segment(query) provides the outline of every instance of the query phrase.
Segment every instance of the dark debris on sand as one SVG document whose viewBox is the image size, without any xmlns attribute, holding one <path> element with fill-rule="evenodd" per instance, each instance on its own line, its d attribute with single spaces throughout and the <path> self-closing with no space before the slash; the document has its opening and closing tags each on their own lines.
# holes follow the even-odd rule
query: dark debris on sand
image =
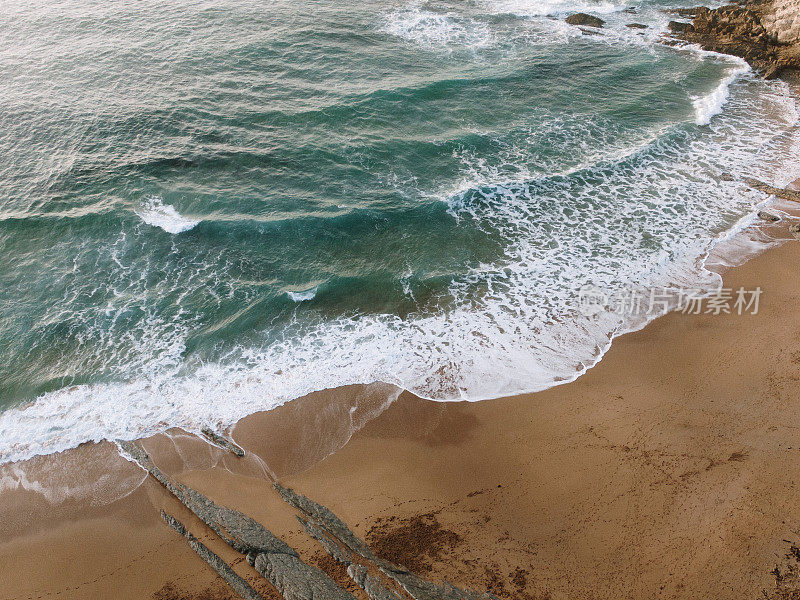
<svg viewBox="0 0 800 600">
<path fill-rule="evenodd" d="M 461 541 L 461 537 L 456 533 L 442 527 L 437 518 L 435 513 L 431 512 L 402 519 L 391 517 L 387 519 L 381 519 L 366 533 L 366 540 L 377 555 L 384 559 L 404 565 L 412 571 L 425 575 L 431 571 L 433 561 L 441 559 L 443 554 L 453 550 Z"/>
<path fill-rule="evenodd" d="M 775 586 L 773 590 L 763 592 L 763 596 L 764 600 L 800 600 L 800 547 L 791 543 L 788 553 L 787 551 L 783 565 L 776 565 L 772 572 L 775 579 Z"/>
</svg>

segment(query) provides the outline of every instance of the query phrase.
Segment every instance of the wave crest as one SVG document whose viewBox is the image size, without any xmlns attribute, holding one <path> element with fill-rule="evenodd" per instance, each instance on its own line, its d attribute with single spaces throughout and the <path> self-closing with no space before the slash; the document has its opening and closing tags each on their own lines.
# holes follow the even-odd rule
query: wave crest
<svg viewBox="0 0 800 600">
<path fill-rule="evenodd" d="M 317 291 L 317 287 L 313 287 L 313 288 L 305 290 L 295 291 L 287 291 L 286 294 L 290 299 L 296 302 L 301 302 L 311 300 L 316 297 Z"/>
<path fill-rule="evenodd" d="M 695 123 L 700 126 L 708 125 L 713 117 L 721 113 L 730 96 L 730 87 L 739 76 L 751 70 L 743 59 L 739 59 L 739 62 L 719 84 L 712 92 L 704 96 L 698 97 L 693 100 L 696 118 Z"/>
<path fill-rule="evenodd" d="M 178 234 L 190 230 L 200 223 L 200 220 L 194 220 L 183 216 L 175 209 L 173 205 L 165 204 L 160 196 L 152 196 L 145 199 L 140 206 L 135 212 L 142 220 L 145 223 L 152 226 L 158 227 L 171 234 Z"/>
</svg>

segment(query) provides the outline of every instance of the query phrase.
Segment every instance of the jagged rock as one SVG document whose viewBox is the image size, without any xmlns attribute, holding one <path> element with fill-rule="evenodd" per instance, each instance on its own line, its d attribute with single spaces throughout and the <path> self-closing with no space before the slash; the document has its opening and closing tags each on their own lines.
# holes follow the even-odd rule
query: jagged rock
<svg viewBox="0 0 800 600">
<path fill-rule="evenodd" d="M 694 32 L 694 27 L 692 23 L 683 22 L 677 21 L 669 21 L 668 26 L 669 30 L 674 33 L 687 33 Z"/>
<path fill-rule="evenodd" d="M 648 27 L 647 25 L 639 23 L 630 23 L 625 26 L 632 29 L 647 29 Z"/>
<path fill-rule="evenodd" d="M 354 596 L 339 586 L 319 568 L 305 564 L 292 548 L 253 519 L 235 510 L 219 506 L 200 493 L 182 484 L 175 484 L 155 465 L 145 451 L 135 443 L 120 441 L 119 445 L 124 454 L 141 465 L 182 503 L 232 547 L 246 555 L 248 562 L 283 595 L 285 600 L 356 600 Z M 347 567 L 348 575 L 374 600 L 403 600 L 403 596 L 391 589 L 398 585 L 415 600 L 499 600 L 493 594 L 464 590 L 447 583 L 439 584 L 428 581 L 410 572 L 404 567 L 376 557 L 369 547 L 352 532 L 349 527 L 327 508 L 276 483 L 275 488 L 284 500 L 304 515 L 299 521 L 310 535 L 319 541 L 330 555 Z M 187 531 L 183 524 L 162 511 L 162 516 L 168 525 L 187 538 L 192 549 L 211 566 L 246 600 L 264 599 L 223 561 Z"/>
<path fill-rule="evenodd" d="M 746 178 L 744 181 L 752 188 L 785 200 L 796 202 L 800 202 L 800 193 L 799 191 L 775 187 L 755 179 L 751 178 Z"/>
<path fill-rule="evenodd" d="M 573 25 L 586 26 L 600 28 L 605 24 L 605 21 L 597 17 L 584 13 L 576 13 L 569 16 L 565 19 L 566 23 Z"/>
<path fill-rule="evenodd" d="M 362 565 L 350 565 L 347 569 L 348 574 L 367 594 L 373 600 L 403 600 L 402 596 L 387 588 L 375 577 L 370 574 L 367 568 Z"/>
<path fill-rule="evenodd" d="M 800 224 L 796 223 L 789 226 L 789 231 L 792 236 L 796 239 L 800 239 Z"/>
<path fill-rule="evenodd" d="M 263 552 L 297 554 L 289 545 L 275 536 L 259 523 L 236 510 L 218 506 L 202 494 L 182 484 L 174 484 L 152 461 L 143 449 L 133 442 L 118 442 L 121 448 L 134 460 L 149 472 L 152 476 L 169 490 L 175 497 L 236 550 L 244 554 L 251 552 Z"/>
<path fill-rule="evenodd" d="M 286 600 L 356 600 L 354 596 L 334 583 L 326 574 L 317 568 L 303 563 L 298 557 L 286 554 L 273 554 L 261 553 L 255 557 L 253 565 L 256 570 L 276 587 Z"/>
<path fill-rule="evenodd" d="M 325 507 L 290 489 L 275 483 L 274 487 L 286 502 L 304 514 L 306 518 L 300 520 L 315 539 L 326 538 L 322 545 L 333 557 L 348 566 L 348 573 L 354 581 L 368 593 L 373 600 L 393 600 L 398 597 L 376 577 L 369 574 L 370 566 L 396 582 L 415 600 L 498 600 L 495 596 L 487 592 L 483 593 L 460 589 L 448 583 L 438 584 L 426 580 L 412 573 L 404 567 L 376 557 L 370 548 L 352 532 L 350 528 L 331 511 Z M 346 556 L 349 550 L 352 556 Z M 359 563 L 355 558 L 360 557 Z"/>
<path fill-rule="evenodd" d="M 776 39 L 778 43 L 785 44 L 790 44 L 800 42 L 800 2 L 797 0 L 773 0 L 762 7 L 761 16 L 761 20 L 768 34 Z"/>
<path fill-rule="evenodd" d="M 382 585 L 379 579 L 367 573 L 363 582 L 362 588 L 372 600 L 403 600 L 400 595 Z"/>
<path fill-rule="evenodd" d="M 165 476 L 163 472 L 154 465 L 145 451 L 136 443 L 129 441 L 118 440 L 116 443 L 122 451 L 123 456 L 127 456 L 131 460 L 137 463 L 175 496 L 182 492 Z"/>
<path fill-rule="evenodd" d="M 689 18 L 694 18 L 700 14 L 704 14 L 708 13 L 709 9 L 703 6 L 699 6 L 691 8 L 684 8 L 668 9 L 664 11 L 666 12 L 678 15 L 682 17 Z"/>
<path fill-rule="evenodd" d="M 734 178 L 732 174 L 728 172 L 724 172 L 720 173 L 719 178 L 719 180 L 729 182 L 734 181 Z"/>
<path fill-rule="evenodd" d="M 332 535 L 353 552 L 372 562 L 379 561 L 368 546 L 356 536 L 348 526 L 336 516 L 333 512 L 291 489 L 283 487 L 275 482 L 274 487 L 284 501 L 309 517 L 312 522 Z"/>
<path fill-rule="evenodd" d="M 245 454 L 244 450 L 230 440 L 207 427 L 203 427 L 201 431 L 203 435 L 216 445 L 234 454 L 239 457 L 244 457 Z"/>
<path fill-rule="evenodd" d="M 217 555 L 198 540 L 189 532 L 186 529 L 182 523 L 162 510 L 161 515 L 165 522 L 176 531 L 187 539 L 191 548 L 224 579 L 237 594 L 245 600 L 265 600 L 262 596 Z"/>
<path fill-rule="evenodd" d="M 344 547 L 327 535 L 325 530 L 298 516 L 297 518 L 312 538 L 316 539 L 333 558 L 347 567 L 347 572 L 353 581 L 363 589 L 372 600 L 402 600 L 404 599 L 388 588 L 377 578 L 371 575 L 365 566 L 355 562 L 357 554 L 345 546 Z M 367 547 L 365 553 L 372 554 Z M 357 543 L 361 541 L 356 538 Z M 378 559 L 373 556 L 374 560 Z"/>
<path fill-rule="evenodd" d="M 185 505 L 232 547 L 243 554 L 252 553 L 277 553 L 291 555 L 297 557 L 297 553 L 285 542 L 277 537 L 255 520 L 238 511 L 228 508 L 218 506 L 202 494 L 181 484 L 177 484 L 183 495 L 178 497 Z"/>
<path fill-rule="evenodd" d="M 362 565 L 351 564 L 347 568 L 347 572 L 353 581 L 363 588 L 366 577 L 368 571 L 367 568 Z"/>
<path fill-rule="evenodd" d="M 349 568 L 353 563 L 351 554 L 342 549 L 342 547 L 325 534 L 324 530 L 317 526 L 298 516 L 297 518 L 306 531 L 311 537 L 319 542 L 328 553 L 336 560 Z"/>
<path fill-rule="evenodd" d="M 219 506 L 200 493 L 182 484 L 173 484 L 152 461 L 143 449 L 133 442 L 118 442 L 121 448 L 169 490 L 174 496 L 232 547 L 247 556 L 248 562 L 282 594 L 286 600 L 356 600 L 352 595 L 341 588 L 321 570 L 303 563 L 296 551 L 253 519 L 235 510 Z M 186 529 L 181 525 L 177 530 Z"/>
<path fill-rule="evenodd" d="M 777 222 L 781 220 L 779 216 L 773 214 L 765 211 L 758 211 L 757 216 L 763 220 L 773 222 Z"/>
<path fill-rule="evenodd" d="M 382 569 L 384 573 L 399 583 L 406 592 L 415 600 L 500 600 L 489 592 L 482 593 L 473 591 L 463 590 L 448 583 L 438 584 L 425 580 L 415 574 L 408 572 L 400 573 Z"/>
<path fill-rule="evenodd" d="M 191 534 L 187 531 L 184 525 L 174 517 L 166 513 L 162 508 L 161 513 L 162 519 L 172 528 L 178 533 L 182 536 L 188 539 Z"/>
<path fill-rule="evenodd" d="M 785 68 L 783 65 L 777 64 L 772 65 L 768 66 L 764 74 L 764 80 L 772 80 L 777 79 L 781 75 Z"/>
<path fill-rule="evenodd" d="M 760 0 L 750 0 L 736 4 L 729 4 L 716 9 L 701 7 L 672 11 L 681 16 L 693 19 L 691 23 L 669 22 L 669 28 L 674 36 L 685 41 L 699 45 L 706 50 L 732 55 L 745 59 L 749 64 L 769 78 L 777 77 L 787 70 L 800 70 L 800 18 L 797 14 L 797 7 L 791 8 L 779 2 L 764 2 Z M 788 21 L 782 11 L 793 12 L 797 25 L 787 29 L 784 24 Z"/>
</svg>

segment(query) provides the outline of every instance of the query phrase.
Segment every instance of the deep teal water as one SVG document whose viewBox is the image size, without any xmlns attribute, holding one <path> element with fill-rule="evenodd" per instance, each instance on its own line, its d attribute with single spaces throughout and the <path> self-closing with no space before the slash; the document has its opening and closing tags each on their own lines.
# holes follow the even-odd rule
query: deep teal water
<svg viewBox="0 0 800 600">
<path fill-rule="evenodd" d="M 317 389 L 356 382 L 387 381 L 436 399 L 483 398 L 545 387 L 573 377 L 598 358 L 614 334 L 631 325 L 609 315 L 587 321 L 574 311 L 575 293 L 585 283 L 610 287 L 713 283 L 700 261 L 717 238 L 736 226 L 761 198 L 719 178 L 723 170 L 773 178 L 793 155 L 796 116 L 787 89 L 744 74 L 725 84 L 742 66 L 732 60 L 659 45 L 671 2 L 575 3 L 536 0 L 444 2 L 99 2 L 68 0 L 43 6 L 9 2 L 0 16 L 0 407 L 0 456 L 6 459 L 59 449 L 90 439 L 139 434 L 172 425 L 222 424 Z M 581 7 L 609 21 L 599 36 L 563 24 L 563 16 Z M 633 20 L 651 25 L 642 36 L 624 26 Z"/>
</svg>

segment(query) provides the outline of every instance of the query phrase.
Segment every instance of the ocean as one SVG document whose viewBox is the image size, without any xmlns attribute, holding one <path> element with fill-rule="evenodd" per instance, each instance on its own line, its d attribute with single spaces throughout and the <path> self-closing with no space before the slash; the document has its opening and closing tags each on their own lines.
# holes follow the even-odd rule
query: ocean
<svg viewBox="0 0 800 600">
<path fill-rule="evenodd" d="M 761 80 L 738 59 L 662 44 L 673 0 L 611 2 L 540 0 L 233 2 L 228 1 L 104 2 L 89 0 L 34 3 L 9 0 L 0 14 L 0 462 L 60 451 L 90 440 L 142 437 L 174 426 L 223 428 L 246 416 L 318 390 L 357 383 L 384 382 L 434 400 L 477 400 L 542 389 L 574 379 L 599 360 L 616 336 L 643 323 L 611 311 L 586 316 L 578 305 L 579 289 L 648 290 L 659 286 L 709 289 L 720 280 L 703 262 L 716 245 L 752 222 L 754 208 L 766 198 L 740 182 L 745 175 L 781 184 L 798 175 L 798 113 L 787 85 Z M 578 10 L 598 15 L 607 25 L 594 32 L 565 24 L 564 17 Z"/>
</svg>

